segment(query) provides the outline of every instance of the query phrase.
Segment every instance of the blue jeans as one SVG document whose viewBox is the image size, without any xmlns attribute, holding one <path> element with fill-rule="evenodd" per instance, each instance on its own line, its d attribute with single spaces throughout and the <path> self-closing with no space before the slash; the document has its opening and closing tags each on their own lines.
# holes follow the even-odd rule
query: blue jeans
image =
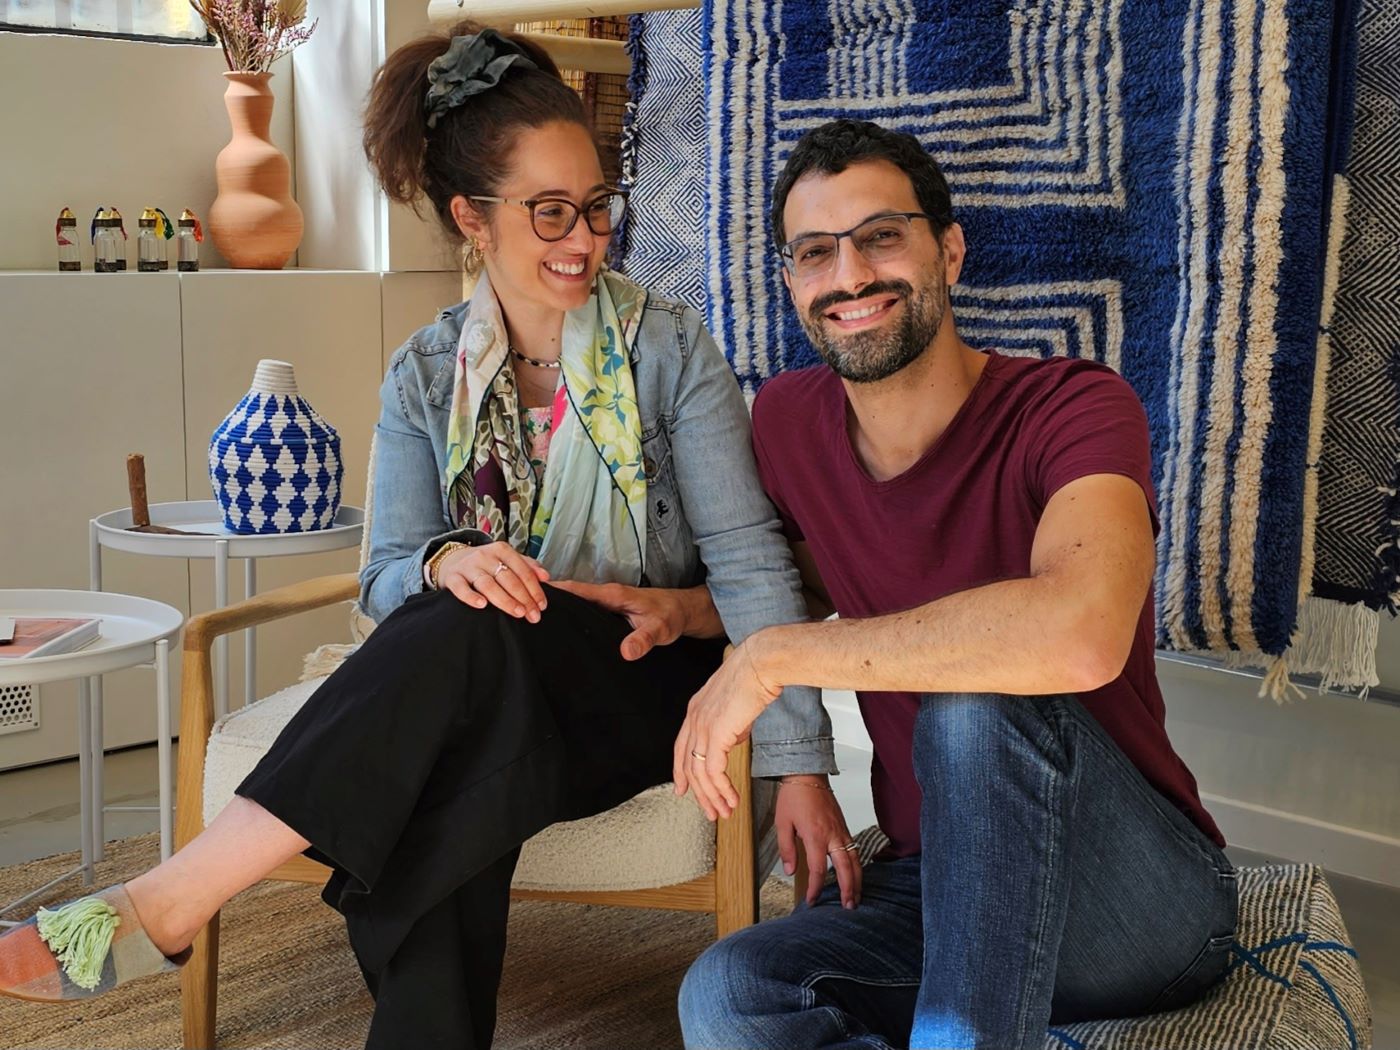
<svg viewBox="0 0 1400 1050">
<path fill-rule="evenodd" d="M 689 1050 L 887 1047 L 1042 1050 L 1052 1024 L 1144 1014 L 1182 1007 L 1202 995 L 1224 972 L 1236 923 L 1236 873 L 1221 851 L 1167 800 L 1155 791 L 1075 698 L 958 694 L 925 697 L 916 725 L 913 762 L 922 791 L 922 855 L 866 866 L 860 906 L 846 911 L 833 884 L 824 890 L 816 905 L 742 931 L 712 946 L 694 963 L 680 991 L 680 1016 Z"/>
</svg>

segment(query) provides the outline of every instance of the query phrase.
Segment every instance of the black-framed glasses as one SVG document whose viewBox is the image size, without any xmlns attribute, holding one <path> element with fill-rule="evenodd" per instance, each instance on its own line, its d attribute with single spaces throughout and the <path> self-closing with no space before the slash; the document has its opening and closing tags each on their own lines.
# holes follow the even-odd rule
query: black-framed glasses
<svg viewBox="0 0 1400 1050">
<path fill-rule="evenodd" d="M 849 238 L 855 249 L 870 263 L 875 264 L 896 258 L 909 248 L 912 220 L 923 219 L 933 222 L 933 217 L 921 212 L 903 212 L 876 216 L 842 232 L 815 232 L 801 236 L 780 247 L 779 254 L 790 275 L 802 279 L 817 278 L 835 267 L 842 238 Z"/>
<path fill-rule="evenodd" d="M 524 199 L 475 195 L 468 198 L 474 201 L 508 204 L 524 207 L 529 210 L 533 230 L 540 239 L 549 242 L 559 241 L 570 235 L 582 214 L 590 231 L 597 236 L 608 236 L 616 230 L 622 219 L 626 206 L 626 195 L 622 190 L 608 189 L 579 205 L 565 198 L 543 197 Z"/>
</svg>

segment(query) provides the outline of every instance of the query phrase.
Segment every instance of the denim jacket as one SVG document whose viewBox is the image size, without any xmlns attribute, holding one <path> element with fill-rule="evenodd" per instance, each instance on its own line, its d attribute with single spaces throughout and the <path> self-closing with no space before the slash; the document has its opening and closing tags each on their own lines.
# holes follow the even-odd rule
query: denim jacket
<svg viewBox="0 0 1400 1050">
<path fill-rule="evenodd" d="M 799 578 L 774 510 L 761 489 L 750 444 L 749 418 L 744 399 L 725 360 L 695 310 L 651 295 L 629 352 L 641 416 L 648 503 L 646 573 L 648 584 L 672 589 L 707 582 L 729 639 L 736 644 L 761 627 L 807 620 Z M 455 357 L 467 304 L 462 302 L 413 335 L 392 357 L 381 391 L 381 413 L 377 429 L 369 557 L 361 574 L 360 606 L 373 620 L 380 621 L 410 596 L 423 590 L 423 561 L 446 541 L 483 542 L 488 538 L 475 530 L 453 530 L 444 484 L 445 444 L 454 378 Z M 753 776 L 836 772 L 830 722 L 816 689 L 790 686 L 758 719 L 753 730 Z"/>
</svg>

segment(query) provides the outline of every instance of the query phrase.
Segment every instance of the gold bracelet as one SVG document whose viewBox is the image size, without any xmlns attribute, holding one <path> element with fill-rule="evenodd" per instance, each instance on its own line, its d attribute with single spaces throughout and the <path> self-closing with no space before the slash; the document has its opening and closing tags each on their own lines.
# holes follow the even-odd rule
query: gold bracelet
<svg viewBox="0 0 1400 1050">
<path fill-rule="evenodd" d="M 428 560 L 426 565 L 429 587 L 433 590 L 438 590 L 440 586 L 439 579 L 439 572 L 442 562 L 449 556 L 458 550 L 467 549 L 470 545 L 454 541 L 449 541 L 436 551 Z"/>
<path fill-rule="evenodd" d="M 795 786 L 805 786 L 811 788 L 828 792 L 834 794 L 834 789 L 828 785 L 803 781 L 780 779 L 780 785 Z"/>
</svg>

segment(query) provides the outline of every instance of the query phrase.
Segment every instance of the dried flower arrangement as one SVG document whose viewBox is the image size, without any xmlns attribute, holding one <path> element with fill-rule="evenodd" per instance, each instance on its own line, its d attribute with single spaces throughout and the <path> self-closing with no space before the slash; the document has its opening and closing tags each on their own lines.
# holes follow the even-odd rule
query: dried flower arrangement
<svg viewBox="0 0 1400 1050">
<path fill-rule="evenodd" d="M 191 6 L 202 19 L 210 34 L 219 42 L 230 71 L 265 74 L 275 60 L 287 54 L 310 37 L 318 22 L 305 27 L 307 0 L 190 0 Z"/>
</svg>

